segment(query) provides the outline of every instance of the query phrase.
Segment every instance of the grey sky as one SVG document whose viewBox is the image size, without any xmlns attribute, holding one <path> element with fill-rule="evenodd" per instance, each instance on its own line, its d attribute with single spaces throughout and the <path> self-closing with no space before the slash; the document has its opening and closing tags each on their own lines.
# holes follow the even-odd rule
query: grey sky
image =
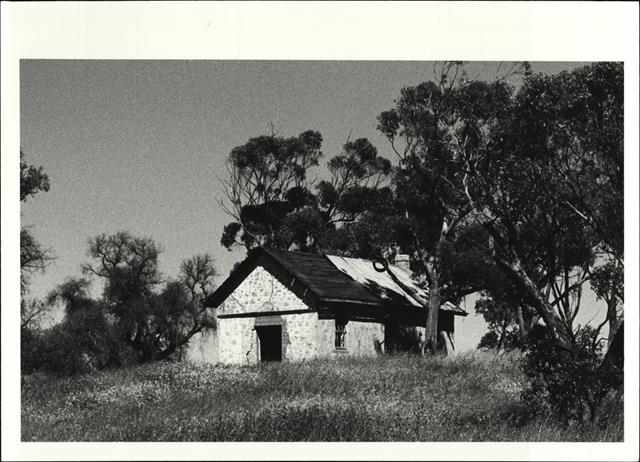
<svg viewBox="0 0 640 462">
<path fill-rule="evenodd" d="M 337 153 L 352 131 L 352 138 L 368 137 L 383 155 L 390 155 L 386 141 L 375 129 L 377 114 L 391 107 L 402 86 L 414 85 L 430 78 L 432 63 L 420 62 L 235 61 L 77 61 L 27 60 L 21 62 L 21 112 L 20 116 L 21 144 L 29 163 L 43 166 L 51 181 L 51 191 L 39 194 L 21 208 L 22 223 L 34 226 L 34 233 L 57 257 L 45 274 L 34 276 L 32 295 L 42 296 L 67 277 L 80 274 L 80 264 L 86 261 L 87 240 L 97 234 L 126 230 L 153 238 L 165 248 L 160 260 L 161 270 L 168 276 L 175 276 L 182 259 L 198 253 L 213 254 L 223 281 L 234 262 L 243 258 L 243 251 L 228 252 L 219 244 L 222 228 L 229 220 L 215 200 L 222 195 L 218 179 L 224 175 L 224 160 L 232 148 L 252 137 L 268 132 L 272 123 L 280 135 L 291 136 L 312 128 L 323 134 L 323 151 L 327 158 Z M 470 63 L 468 75 L 489 78 L 495 75 L 496 63 Z M 551 73 L 575 67 L 578 63 L 532 63 L 534 71 Z M 484 330 L 470 317 L 464 324 L 469 328 L 469 347 Z M 467 301 L 467 309 L 473 312 L 473 304 Z"/>
</svg>

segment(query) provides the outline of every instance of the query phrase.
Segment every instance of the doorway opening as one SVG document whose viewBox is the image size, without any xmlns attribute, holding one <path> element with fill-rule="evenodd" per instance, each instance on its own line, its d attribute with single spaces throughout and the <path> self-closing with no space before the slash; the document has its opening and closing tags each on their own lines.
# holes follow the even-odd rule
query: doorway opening
<svg viewBox="0 0 640 462">
<path fill-rule="evenodd" d="M 273 325 L 271 326 L 265 326 L 255 327 L 259 342 L 260 359 L 262 362 L 271 361 L 282 361 L 282 325 Z"/>
</svg>

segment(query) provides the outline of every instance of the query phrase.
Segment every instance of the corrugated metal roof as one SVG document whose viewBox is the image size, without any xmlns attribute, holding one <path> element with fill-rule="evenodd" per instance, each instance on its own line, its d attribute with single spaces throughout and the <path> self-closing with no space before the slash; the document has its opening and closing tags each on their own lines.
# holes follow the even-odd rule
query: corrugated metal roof
<svg viewBox="0 0 640 462">
<path fill-rule="evenodd" d="M 247 269 L 256 264 L 261 255 L 267 255 L 277 262 L 289 275 L 299 281 L 322 302 L 353 303 L 378 306 L 386 304 L 416 308 L 428 306 L 428 292 L 419 286 L 411 277 L 410 273 L 395 265 L 388 265 L 388 270 L 377 271 L 373 261 L 362 259 L 271 249 L 259 248 L 253 250 L 250 256 L 240 266 Z M 236 270 L 207 300 L 207 306 L 218 306 L 244 277 Z M 464 310 L 446 301 L 440 309 L 463 315 L 467 314 Z"/>
<path fill-rule="evenodd" d="M 423 307 L 429 304 L 428 291 L 420 287 L 412 278 L 410 273 L 399 266 L 388 264 L 388 270 L 378 271 L 373 261 L 362 259 L 327 255 L 326 257 L 341 271 L 364 286 L 382 300 L 394 303 L 407 304 L 416 307 Z M 440 309 L 464 315 L 468 314 L 463 309 L 447 301 L 441 305 Z"/>
<path fill-rule="evenodd" d="M 415 284 L 402 268 L 389 264 L 389 268 L 394 274 L 399 281 L 395 281 L 389 273 L 383 269 L 381 272 L 376 270 L 372 261 L 361 259 L 326 255 L 327 259 L 338 269 L 359 283 L 363 285 L 378 298 L 391 302 L 406 304 L 418 307 L 424 306 L 424 302 L 427 298 L 427 294 L 418 287 Z M 404 289 L 400 284 L 405 286 L 409 285 L 414 289 L 412 293 Z"/>
</svg>

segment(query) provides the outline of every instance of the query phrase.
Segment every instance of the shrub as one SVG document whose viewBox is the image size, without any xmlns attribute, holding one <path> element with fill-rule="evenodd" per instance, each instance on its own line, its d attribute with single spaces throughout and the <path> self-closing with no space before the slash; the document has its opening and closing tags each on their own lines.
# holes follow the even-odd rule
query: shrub
<svg viewBox="0 0 640 462">
<path fill-rule="evenodd" d="M 542 326 L 536 326 L 529 335 L 524 362 L 524 371 L 530 380 L 529 386 L 523 393 L 522 398 L 530 407 L 532 413 L 539 413 L 548 407 L 566 423 L 573 421 L 581 423 L 595 421 L 604 398 L 620 381 L 621 369 L 611 364 L 604 364 L 601 344 L 596 339 L 597 332 L 588 326 L 580 328 L 575 337 L 574 350 L 570 352 L 560 349 L 553 341 L 546 328 Z"/>
<path fill-rule="evenodd" d="M 494 330 L 490 330 L 482 337 L 477 347 L 479 349 L 497 349 L 499 348 L 505 351 L 510 351 L 523 348 L 523 344 L 520 333 L 516 330 L 506 331 L 501 340 L 499 333 Z"/>
<path fill-rule="evenodd" d="M 54 326 L 40 334 L 33 357 L 38 359 L 33 369 L 39 369 L 59 375 L 70 375 L 78 373 L 88 373 L 106 368 L 131 364 L 134 359 L 133 352 L 125 345 L 117 331 L 115 326 L 108 322 L 99 309 L 87 309 L 73 314 L 62 323 Z"/>
<path fill-rule="evenodd" d="M 42 346 L 42 334 L 40 331 L 24 327 L 21 330 L 21 370 L 23 374 L 27 374 L 41 368 L 44 363 L 43 354 L 45 350 Z"/>
</svg>

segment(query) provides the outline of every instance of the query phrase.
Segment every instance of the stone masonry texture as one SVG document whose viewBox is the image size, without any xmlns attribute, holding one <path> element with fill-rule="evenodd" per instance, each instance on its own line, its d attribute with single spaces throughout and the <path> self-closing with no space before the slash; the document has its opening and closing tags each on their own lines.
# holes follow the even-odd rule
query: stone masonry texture
<svg viewBox="0 0 640 462">
<path fill-rule="evenodd" d="M 315 357 L 316 353 L 315 337 L 317 313 L 309 313 L 291 314 L 279 316 L 262 316 L 239 318 L 226 318 L 218 319 L 218 341 L 219 361 L 226 364 L 252 364 L 259 360 L 259 345 L 255 325 L 282 325 L 282 351 L 284 360 L 301 360 Z M 223 303 L 217 310 L 217 315 L 238 314 L 252 312 L 260 312 L 271 313 L 280 311 L 301 310 L 310 309 L 305 303 L 262 267 L 257 266 Z"/>
<path fill-rule="evenodd" d="M 284 361 L 297 361 L 320 357 L 333 357 L 345 355 L 371 356 L 376 354 L 375 343 L 384 341 L 384 328 L 382 324 L 351 321 L 347 323 L 346 351 L 336 351 L 334 346 L 335 336 L 335 321 L 331 319 L 319 319 L 316 312 L 274 315 L 277 311 L 304 310 L 310 309 L 305 303 L 266 270 L 258 265 L 219 307 L 216 314 L 221 315 L 249 313 L 266 313 L 262 315 L 238 318 L 218 318 L 218 331 L 201 334 L 187 352 L 187 358 L 198 361 L 209 362 L 220 362 L 224 364 L 253 364 L 259 361 L 259 345 L 255 326 L 282 325 L 282 356 Z M 217 357 L 207 357 L 209 353 Z"/>
</svg>

